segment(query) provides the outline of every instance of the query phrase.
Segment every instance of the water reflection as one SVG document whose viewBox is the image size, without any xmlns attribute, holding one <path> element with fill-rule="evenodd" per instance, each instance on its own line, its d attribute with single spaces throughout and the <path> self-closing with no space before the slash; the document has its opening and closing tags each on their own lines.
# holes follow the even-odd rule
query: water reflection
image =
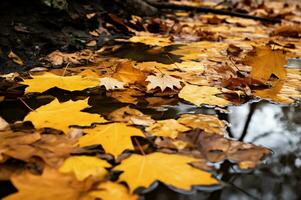
<svg viewBox="0 0 301 200">
<path fill-rule="evenodd" d="M 222 167 L 221 176 L 225 186 L 220 190 L 212 192 L 197 192 L 191 195 L 178 194 L 169 190 L 162 186 L 146 195 L 146 200 L 151 199 L 158 199 L 163 200 L 167 199 L 180 200 L 218 199 L 223 200 L 243 200 L 256 199 L 273 200 L 277 199 L 282 200 L 284 199 L 295 200 L 301 199 L 301 195 L 299 191 L 301 181 L 301 106 L 289 107 L 277 105 L 266 102 L 257 102 L 256 106 L 249 104 L 233 107 L 229 107 L 230 112 L 227 117 L 231 125 L 231 132 L 235 138 L 240 138 L 249 115 L 250 120 L 244 141 L 267 147 L 273 150 L 274 154 L 270 157 L 266 159 L 265 163 L 257 169 L 248 173 L 242 173 L 231 168 L 226 161 Z M 250 116 L 250 109 L 255 108 L 251 118 Z"/>
</svg>

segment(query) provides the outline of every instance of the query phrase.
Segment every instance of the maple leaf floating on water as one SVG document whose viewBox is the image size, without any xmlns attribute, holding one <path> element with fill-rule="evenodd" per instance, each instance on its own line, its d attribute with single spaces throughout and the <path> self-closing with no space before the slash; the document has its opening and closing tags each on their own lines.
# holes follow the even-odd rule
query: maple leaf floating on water
<svg viewBox="0 0 301 200">
<path fill-rule="evenodd" d="M 114 170 L 120 170 L 124 172 L 119 176 L 119 181 L 125 181 L 129 186 L 131 192 L 132 192 L 139 187 L 143 187 L 147 188 L 157 181 L 160 181 L 170 186 L 174 187 L 178 189 L 186 190 L 190 190 L 194 185 L 200 185 L 204 186 L 217 185 L 219 182 L 209 173 L 192 167 L 188 164 L 198 160 L 191 157 L 180 155 L 172 154 L 168 154 L 156 152 L 146 155 L 139 155 L 133 154 L 128 158 L 122 161 L 121 164 L 115 167 Z"/>
<path fill-rule="evenodd" d="M 256 47 L 252 53 L 246 57 L 244 62 L 248 65 L 252 66 L 252 69 L 250 75 L 251 78 L 261 82 L 266 83 L 266 81 L 268 81 L 272 74 L 283 80 L 286 76 L 286 71 L 284 67 L 285 64 L 287 63 L 285 55 L 283 51 L 281 50 L 272 50 L 271 48 L 264 46 L 259 46 L 261 47 Z"/>
<path fill-rule="evenodd" d="M 72 156 L 68 158 L 67 158 L 64 163 L 59 169 L 60 172 L 64 173 L 73 172 L 78 180 L 81 181 L 85 179 L 90 176 L 96 177 L 101 179 L 104 178 L 108 171 L 104 168 L 107 168 L 111 166 L 111 165 L 105 161 L 100 159 L 96 157 L 88 156 Z"/>
<path fill-rule="evenodd" d="M 76 200 L 88 200 L 87 183 L 83 182 L 76 181 L 72 176 L 60 173 L 55 170 L 56 169 L 45 168 L 42 175 L 34 175 L 28 172 L 25 172 L 20 175 L 14 176 L 11 180 L 13 184 L 19 191 L 4 198 L 4 200 Z"/>
<path fill-rule="evenodd" d="M 32 76 L 32 79 L 25 79 L 21 84 L 27 85 L 29 86 L 25 89 L 25 93 L 38 92 L 43 92 L 47 90 L 55 87 L 66 90 L 71 91 L 76 91 L 83 90 L 89 88 L 95 87 L 99 85 L 99 79 L 94 76 L 79 75 L 71 76 L 60 76 L 47 72 L 40 75 Z"/>
<path fill-rule="evenodd" d="M 120 184 L 107 181 L 109 182 L 104 182 L 98 185 L 96 190 L 89 193 L 90 195 L 96 198 L 99 198 L 103 200 L 115 200 L 113 199 L 120 200 L 138 200 L 138 196 L 133 194 L 129 194 L 129 193 L 126 187 Z"/>
<path fill-rule="evenodd" d="M 131 61 L 128 61 L 120 63 L 116 66 L 116 70 L 112 77 L 116 79 L 125 83 L 132 84 L 136 83 L 140 83 L 144 82 L 146 78 L 145 74 L 138 69 L 134 67 Z"/>
<path fill-rule="evenodd" d="M 204 104 L 223 107 L 228 105 L 230 102 L 222 98 L 215 96 L 216 95 L 221 93 L 221 92 L 218 88 L 214 87 L 206 86 L 199 86 L 187 84 L 182 89 L 179 93 L 179 97 L 198 106 Z"/>
<path fill-rule="evenodd" d="M 124 150 L 129 149 L 134 149 L 131 140 L 131 136 L 140 136 L 144 137 L 144 135 L 141 130 L 133 127 L 128 126 L 124 123 L 111 123 L 113 124 L 99 125 L 92 129 L 85 129 L 86 135 L 80 138 L 78 143 L 81 146 L 102 145 L 102 146 L 106 152 L 106 153 L 110 153 L 116 157 L 120 155 Z"/>
<path fill-rule="evenodd" d="M 90 126 L 92 123 L 96 122 L 100 123 L 107 122 L 104 118 L 97 114 L 93 114 L 82 112 L 80 111 L 90 106 L 88 104 L 88 99 L 75 101 L 70 100 L 66 102 L 61 103 L 56 99 L 46 105 L 42 106 L 35 110 L 30 112 L 24 119 L 24 121 L 31 121 L 36 129 L 45 128 L 52 128 L 60 130 L 67 134 L 70 125 L 86 126 Z"/>
<path fill-rule="evenodd" d="M 103 86 L 107 89 L 106 90 L 122 89 L 124 89 L 124 83 L 117 80 L 113 78 L 107 77 L 102 78 L 98 79 L 100 80 L 100 84 L 98 85 Z"/>
<path fill-rule="evenodd" d="M 180 89 L 182 87 L 181 84 L 181 80 L 178 79 L 168 75 L 164 74 L 162 75 L 153 76 L 155 75 L 149 75 L 146 80 L 146 81 L 150 82 L 147 86 L 147 90 L 149 90 L 154 89 L 158 87 L 160 88 L 162 92 L 167 88 L 173 89 L 176 88 Z"/>
</svg>

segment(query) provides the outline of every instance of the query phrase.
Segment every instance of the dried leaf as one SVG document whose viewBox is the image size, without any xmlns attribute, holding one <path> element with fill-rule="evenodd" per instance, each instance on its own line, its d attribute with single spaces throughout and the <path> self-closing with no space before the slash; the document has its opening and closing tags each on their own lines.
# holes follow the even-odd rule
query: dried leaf
<svg viewBox="0 0 301 200">
<path fill-rule="evenodd" d="M 158 87 L 160 88 L 162 92 L 167 88 L 173 89 L 176 88 L 180 89 L 182 87 L 181 85 L 181 81 L 178 79 L 168 75 L 164 74 L 162 75 L 156 75 L 158 76 L 151 75 L 147 77 L 146 81 L 150 82 L 147 86 L 147 90 L 149 90 L 154 89 Z"/>
<path fill-rule="evenodd" d="M 8 59 L 9 58 L 14 62 L 19 65 L 24 65 L 24 64 L 21 58 L 11 50 L 8 55 Z"/>
<path fill-rule="evenodd" d="M 124 89 L 124 83 L 117 80 L 113 78 L 107 77 L 103 77 L 105 78 L 100 78 L 100 84 L 98 85 L 103 86 L 107 89 L 106 90 L 122 89 Z"/>
<path fill-rule="evenodd" d="M 111 121 L 128 123 L 136 125 L 149 126 L 156 122 L 149 116 L 145 115 L 141 112 L 139 110 L 133 109 L 128 106 L 124 107 L 123 107 L 112 112 L 108 117 Z"/>
</svg>

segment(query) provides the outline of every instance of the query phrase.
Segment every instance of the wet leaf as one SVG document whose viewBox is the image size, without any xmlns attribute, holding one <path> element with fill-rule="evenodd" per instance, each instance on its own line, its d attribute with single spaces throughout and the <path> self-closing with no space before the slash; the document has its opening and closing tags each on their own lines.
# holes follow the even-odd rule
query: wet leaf
<svg viewBox="0 0 301 200">
<path fill-rule="evenodd" d="M 179 123 L 184 125 L 193 129 L 199 129 L 203 130 L 207 133 L 209 133 L 221 135 L 223 136 L 226 128 L 225 122 L 219 120 L 217 116 L 200 114 L 183 114 L 185 115 L 181 115 L 179 119 L 176 120 L 179 122 Z"/>
<path fill-rule="evenodd" d="M 12 177 L 12 182 L 19 191 L 4 198 L 4 200 L 52 200 L 56 199 L 57 200 L 87 200 L 92 199 L 88 197 L 87 193 L 87 189 L 84 182 L 79 182 L 75 180 L 72 176 L 62 174 L 58 172 L 54 169 L 46 168 L 42 175 L 33 175 L 28 172 L 24 172 L 23 174 L 16 176 Z"/>
<path fill-rule="evenodd" d="M 86 135 L 80 138 L 78 142 L 80 146 L 101 145 L 105 149 L 106 153 L 110 153 L 116 157 L 120 155 L 124 150 L 128 149 L 132 150 L 134 149 L 131 140 L 131 136 L 141 136 L 143 137 L 144 135 L 141 130 L 133 127 L 127 126 L 126 124 L 122 123 L 111 123 L 113 124 L 99 125 L 92 129 L 85 129 Z"/>
<path fill-rule="evenodd" d="M 112 182 L 104 182 L 100 184 L 99 184 L 96 191 L 90 192 L 90 196 L 96 197 L 101 199 L 104 200 L 138 200 L 138 196 L 137 196 L 133 194 L 129 194 L 129 193 L 126 187 L 120 184 Z"/>
<path fill-rule="evenodd" d="M 133 109 L 128 106 L 124 107 L 123 107 L 112 112 L 108 117 L 111 121 L 128 123 L 136 125 L 149 126 L 156 122 L 149 116 L 145 115 L 141 112 L 139 110 Z"/>
<path fill-rule="evenodd" d="M 116 70 L 112 77 L 116 79 L 125 83 L 133 84 L 136 83 L 141 83 L 145 81 L 146 77 L 146 75 L 138 69 L 136 69 L 133 65 L 131 61 L 127 61 L 125 62 L 120 63 L 116 66 Z"/>
<path fill-rule="evenodd" d="M 206 86 L 199 86 L 186 84 L 182 89 L 179 94 L 179 97 L 198 106 L 204 104 L 223 107 L 229 104 L 230 104 L 230 102 L 222 98 L 216 96 L 216 95 L 221 93 L 221 92 L 218 88 L 214 87 Z"/>
<path fill-rule="evenodd" d="M 165 74 L 161 75 L 155 75 L 157 76 L 152 75 L 148 76 L 146 80 L 147 81 L 150 83 L 147 86 L 147 90 L 149 90 L 154 89 L 158 87 L 160 88 L 162 92 L 167 88 L 173 89 L 176 88 L 180 89 L 182 87 L 181 85 L 181 81 L 178 79 L 168 75 Z"/>
<path fill-rule="evenodd" d="M 180 155 L 172 154 L 168 154 L 156 152 L 151 154 L 145 155 L 140 155 L 132 154 L 128 159 L 123 160 L 121 164 L 114 168 L 114 170 L 119 170 L 124 172 L 119 176 L 119 181 L 125 181 L 129 186 L 131 191 L 133 191 L 139 187 L 149 188 L 156 181 L 160 181 L 170 186 L 174 187 L 178 189 L 187 190 L 191 190 L 193 185 L 201 185 L 206 186 L 215 185 L 219 182 L 209 173 L 192 167 L 187 163 L 193 162 L 198 160 L 191 157 Z"/>
<path fill-rule="evenodd" d="M 124 83 L 117 80 L 113 78 L 107 77 L 103 77 L 105 78 L 100 78 L 100 84 L 98 85 L 103 86 L 107 89 L 106 90 L 122 89 L 124 89 Z"/>
<path fill-rule="evenodd" d="M 253 53 L 245 58 L 245 63 L 253 67 L 252 68 L 250 75 L 251 78 L 262 82 L 265 83 L 268 81 L 272 74 L 283 80 L 286 76 L 286 71 L 284 67 L 284 66 L 287 62 L 286 57 L 282 50 L 272 50 L 271 48 L 263 46 L 259 46 L 261 47 L 256 47 L 254 51 L 255 55 Z"/>
<path fill-rule="evenodd" d="M 178 136 L 178 133 L 183 132 L 190 130 L 191 129 L 181 124 L 176 120 L 172 119 L 167 119 L 169 120 L 160 120 L 158 121 L 153 125 L 147 128 L 146 127 L 146 131 L 153 135 L 158 136 L 166 137 L 175 138 Z"/>
<path fill-rule="evenodd" d="M 49 103 L 35 110 L 30 112 L 24 119 L 24 121 L 31 121 L 34 125 L 36 129 L 47 128 L 52 128 L 60 130 L 67 134 L 70 125 L 86 126 L 90 126 L 93 122 L 103 123 L 107 121 L 98 114 L 93 114 L 82 112 L 81 111 L 89 106 L 88 103 L 88 99 L 75 101 L 70 100 L 66 102 L 61 103 L 56 99 Z"/>
<path fill-rule="evenodd" d="M 60 76 L 47 72 L 40 75 L 38 75 L 32 76 L 32 79 L 26 79 L 22 82 L 21 83 L 29 86 L 25 89 L 25 93 L 37 92 L 41 92 L 40 93 L 52 88 L 57 87 L 65 90 L 72 91 L 82 90 L 98 86 L 100 82 L 98 78 L 81 75 L 67 76 Z"/>
<path fill-rule="evenodd" d="M 105 161 L 100 159 L 96 157 L 88 156 L 71 156 L 65 160 L 63 164 L 59 169 L 60 172 L 65 173 L 73 172 L 78 180 L 81 181 L 85 179 L 90 176 L 96 177 L 101 179 L 104 178 L 108 171 L 104 168 L 106 168 L 110 167 L 110 164 Z"/>
</svg>

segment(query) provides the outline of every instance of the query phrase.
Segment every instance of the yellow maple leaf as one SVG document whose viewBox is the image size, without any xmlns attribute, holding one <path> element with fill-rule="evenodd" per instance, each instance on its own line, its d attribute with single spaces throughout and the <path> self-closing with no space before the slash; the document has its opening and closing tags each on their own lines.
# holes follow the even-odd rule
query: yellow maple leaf
<svg viewBox="0 0 301 200">
<path fill-rule="evenodd" d="M 122 82 L 131 84 L 136 83 L 140 83 L 145 81 L 146 77 L 144 73 L 134 67 L 131 61 L 127 61 L 125 62 L 119 63 L 116 68 L 116 70 L 112 77 Z"/>
<path fill-rule="evenodd" d="M 158 87 L 160 88 L 162 92 L 167 88 L 174 89 L 174 87 L 180 89 L 181 87 L 181 80 L 178 79 L 168 75 L 164 74 L 162 75 L 156 75 L 158 76 L 151 75 L 147 77 L 146 81 L 150 82 L 149 83 L 147 86 L 147 90 L 149 90 L 154 89 Z"/>
<path fill-rule="evenodd" d="M 179 93 L 179 97 L 196 105 L 199 106 L 202 104 L 222 106 L 221 107 L 228 105 L 230 102 L 222 98 L 215 96 L 216 94 L 220 94 L 221 92 L 218 88 L 214 87 L 206 86 L 199 86 L 187 84 L 182 89 Z"/>
<path fill-rule="evenodd" d="M 138 196 L 133 194 L 129 194 L 129 193 L 126 187 L 120 184 L 112 182 L 103 182 L 97 186 L 97 190 L 90 192 L 90 196 L 92 196 L 96 198 L 99 198 L 103 200 L 138 200 Z"/>
<path fill-rule="evenodd" d="M 164 36 L 160 35 L 156 35 L 148 32 L 136 32 L 136 34 L 137 35 L 133 36 L 127 40 L 119 39 L 119 41 L 128 41 L 134 43 L 142 43 L 148 45 L 154 46 L 158 46 L 162 47 L 167 46 L 171 44 L 171 41 L 169 37 Z"/>
<path fill-rule="evenodd" d="M 64 173 L 73 172 L 78 180 L 81 181 L 90 176 L 92 176 L 100 178 L 104 178 L 108 171 L 104 168 L 110 167 L 110 164 L 105 161 L 100 159 L 96 157 L 88 156 L 71 156 L 65 160 L 63 164 L 59 169 L 60 172 Z"/>
<path fill-rule="evenodd" d="M 133 146 L 131 140 L 131 136 L 144 136 L 144 135 L 141 130 L 133 127 L 128 126 L 124 123 L 110 123 L 112 124 L 100 125 L 99 125 L 92 129 L 85 129 L 86 135 L 80 138 L 78 142 L 80 146 L 87 146 L 101 144 L 107 153 L 109 153 L 115 156 L 116 157 L 121 154 L 124 150 L 129 149 L 133 149 Z"/>
<path fill-rule="evenodd" d="M 95 87 L 99 85 L 99 79 L 94 77 L 86 76 L 82 75 L 68 76 L 60 76 L 47 72 L 40 75 L 32 76 L 32 79 L 26 79 L 21 82 L 21 84 L 27 85 L 29 86 L 25 89 L 25 93 L 38 92 L 43 92 L 47 90 L 55 87 L 66 90 L 71 91 L 83 90 L 89 88 Z"/>
<path fill-rule="evenodd" d="M 225 130 L 226 126 L 224 121 L 218 119 L 218 117 L 213 115 L 197 114 L 183 114 L 185 115 L 181 115 L 179 119 L 176 120 L 179 122 L 179 123 L 194 129 L 201 129 L 205 131 L 206 133 L 210 133 L 215 134 L 224 135 Z"/>
<path fill-rule="evenodd" d="M 24 119 L 24 121 L 31 121 L 36 129 L 45 128 L 53 128 L 61 130 L 65 133 L 67 133 L 70 125 L 86 126 L 90 126 L 92 124 L 90 123 L 99 122 L 97 123 L 108 122 L 98 114 L 93 114 L 82 112 L 80 111 L 88 107 L 88 99 L 75 101 L 70 100 L 66 102 L 61 103 L 55 98 L 53 101 L 29 113 Z"/>
<path fill-rule="evenodd" d="M 286 71 L 284 67 L 285 64 L 287 63 L 285 55 L 282 50 L 273 50 L 268 47 L 262 46 L 264 47 L 256 47 L 255 50 L 255 55 L 250 55 L 246 57 L 245 62 L 247 64 L 253 67 L 252 68 L 250 75 L 251 78 L 265 83 L 270 77 L 273 74 L 279 78 L 282 79 L 286 77 Z"/>
<path fill-rule="evenodd" d="M 145 130 L 153 135 L 165 137 L 176 138 L 178 135 L 178 133 L 183 132 L 190 130 L 191 129 L 181 124 L 176 120 L 172 119 L 167 119 L 169 120 L 160 120 L 158 121 L 153 125 L 147 128 Z"/>
<path fill-rule="evenodd" d="M 182 155 L 160 153 L 160 152 L 150 154 L 146 155 L 138 155 L 134 154 L 129 157 L 121 162 L 121 164 L 115 167 L 114 170 L 119 170 L 124 172 L 119 176 L 119 181 L 125 181 L 129 186 L 132 192 L 139 187 L 143 187 L 147 188 L 156 181 L 160 181 L 168 185 L 170 185 L 176 188 L 186 190 L 190 190 L 193 185 L 214 185 L 219 183 L 210 173 L 194 168 L 188 164 L 194 161 L 197 161 L 197 159 L 190 157 Z"/>
<path fill-rule="evenodd" d="M 4 200 L 76 200 L 86 200 L 90 199 L 86 190 L 84 182 L 79 182 L 71 176 L 64 174 L 60 173 L 54 169 L 45 168 L 42 175 L 34 175 L 28 172 L 25 172 L 20 175 L 15 176 L 11 179 L 13 184 L 19 191 L 4 198 Z"/>
</svg>

